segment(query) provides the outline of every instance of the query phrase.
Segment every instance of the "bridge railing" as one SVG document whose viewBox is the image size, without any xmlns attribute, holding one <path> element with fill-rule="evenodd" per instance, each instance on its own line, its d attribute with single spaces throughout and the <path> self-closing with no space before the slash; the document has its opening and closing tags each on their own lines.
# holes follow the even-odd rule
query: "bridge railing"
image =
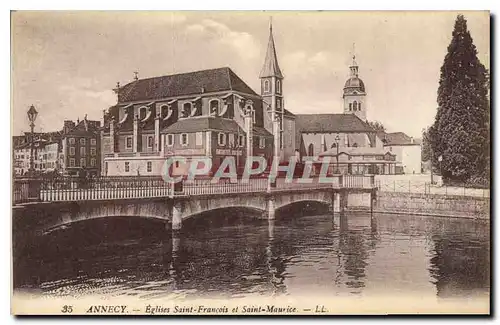
<svg viewBox="0 0 500 325">
<path fill-rule="evenodd" d="M 308 183 L 298 179 L 287 180 L 283 178 L 277 178 L 275 184 L 269 184 L 268 178 L 253 178 L 249 180 L 239 180 L 222 179 L 215 182 L 210 179 L 202 179 L 186 180 L 179 184 L 166 183 L 160 176 L 115 177 L 80 178 L 70 177 L 59 177 L 48 179 L 14 179 L 13 198 L 14 204 L 24 203 L 30 201 L 78 201 L 168 197 L 179 195 L 208 195 L 213 194 L 265 192 L 269 190 L 274 191 L 332 188 L 375 188 L 374 177 L 369 175 L 335 175 L 326 180 L 312 177 Z"/>
<path fill-rule="evenodd" d="M 334 188 L 338 187 L 339 181 L 339 177 L 333 177 L 332 179 L 324 182 L 320 182 L 319 178 L 312 178 L 305 180 L 298 178 L 292 179 L 280 178 L 276 179 L 276 186 L 272 190 L 276 191 L 283 190 L 294 190 L 311 189 L 330 188 L 334 187 Z"/>
<path fill-rule="evenodd" d="M 173 194 L 186 195 L 201 195 L 220 194 L 239 193 L 262 192 L 267 190 L 267 185 L 268 181 L 267 178 L 255 178 L 244 181 L 246 180 L 239 179 L 232 181 L 229 179 L 222 179 L 214 183 L 211 179 L 201 179 L 187 180 L 183 182 L 182 191 L 177 191 Z"/>
<path fill-rule="evenodd" d="M 103 177 L 82 179 L 71 177 L 61 177 L 42 180 L 38 197 L 42 201 L 71 201 L 94 200 L 119 199 L 125 199 L 155 197 L 166 197 L 171 195 L 172 190 L 171 186 L 160 177 L 139 176 L 137 177 Z"/>
<path fill-rule="evenodd" d="M 375 175 L 340 175 L 340 182 L 339 186 L 345 188 L 374 188 L 376 187 L 375 180 Z"/>
</svg>

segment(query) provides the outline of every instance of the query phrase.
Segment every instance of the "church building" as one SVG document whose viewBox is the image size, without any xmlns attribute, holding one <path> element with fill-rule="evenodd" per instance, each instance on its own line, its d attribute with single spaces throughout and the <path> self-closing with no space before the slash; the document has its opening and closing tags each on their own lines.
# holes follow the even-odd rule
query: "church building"
<svg viewBox="0 0 500 325">
<path fill-rule="evenodd" d="M 209 157 L 212 161 L 212 172 L 217 169 L 225 157 L 232 156 L 240 169 L 245 163 L 247 156 L 264 156 L 270 164 L 275 153 L 283 162 L 295 152 L 294 122 L 295 116 L 284 108 L 284 77 L 279 67 L 271 25 L 266 56 L 259 78 L 261 86 L 260 95 L 251 89 L 234 71 L 227 67 L 142 79 L 136 76 L 135 80 L 123 86 L 117 85 L 115 91 L 118 97 L 117 104 L 104 111 L 104 126 L 101 133 L 102 153 L 102 175 L 108 176 L 127 175 L 162 175 L 166 158 L 174 156 L 181 156 L 187 158 Z M 185 174 L 185 165 L 176 162 L 172 168 L 174 174 Z M 279 147 L 273 150 L 276 143 Z"/>
<path fill-rule="evenodd" d="M 327 156 L 330 160 L 329 173 L 368 174 L 394 174 L 396 164 L 395 155 L 384 148 L 384 144 L 377 135 L 376 131 L 367 123 L 366 116 L 367 109 L 366 104 L 366 91 L 364 83 L 359 76 L 359 68 L 354 55 L 353 58 L 349 77 L 345 83 L 343 91 L 343 114 L 296 114 L 296 143 L 299 144 L 298 150 L 301 157 L 308 156 L 316 162 L 321 162 Z"/>
</svg>

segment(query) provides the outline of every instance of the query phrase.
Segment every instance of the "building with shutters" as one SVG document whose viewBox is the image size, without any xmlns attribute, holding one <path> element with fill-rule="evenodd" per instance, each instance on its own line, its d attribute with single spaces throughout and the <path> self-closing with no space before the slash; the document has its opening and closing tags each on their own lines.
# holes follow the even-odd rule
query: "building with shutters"
<svg viewBox="0 0 500 325">
<path fill-rule="evenodd" d="M 60 156 L 60 173 L 69 176 L 78 176 L 82 175 L 89 176 L 99 176 L 101 173 L 101 156 L 100 121 L 90 121 L 86 116 L 83 120 L 75 122 L 67 120 L 64 123 L 61 140 L 61 144 L 62 148 Z"/>
</svg>

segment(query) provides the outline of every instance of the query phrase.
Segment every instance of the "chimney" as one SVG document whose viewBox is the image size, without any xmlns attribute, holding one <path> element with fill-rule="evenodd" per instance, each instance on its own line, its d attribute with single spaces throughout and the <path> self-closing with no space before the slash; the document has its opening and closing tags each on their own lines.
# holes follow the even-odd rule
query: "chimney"
<svg viewBox="0 0 500 325">
<path fill-rule="evenodd" d="M 414 144 L 414 138 L 412 137 L 410 138 L 411 144 Z"/>
<path fill-rule="evenodd" d="M 64 134 L 68 133 L 71 129 L 75 127 L 75 123 L 73 121 L 69 120 L 65 120 L 63 126 L 63 134 Z"/>
<path fill-rule="evenodd" d="M 85 114 L 84 118 L 84 122 L 85 130 L 88 131 L 88 127 L 87 114 Z"/>
</svg>

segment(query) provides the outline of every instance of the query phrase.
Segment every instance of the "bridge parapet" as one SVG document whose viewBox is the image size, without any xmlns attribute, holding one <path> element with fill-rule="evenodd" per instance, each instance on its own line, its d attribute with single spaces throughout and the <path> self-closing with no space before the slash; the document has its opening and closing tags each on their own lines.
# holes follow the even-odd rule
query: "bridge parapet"
<svg viewBox="0 0 500 325">
<path fill-rule="evenodd" d="M 326 178 L 312 177 L 307 179 L 299 178 L 279 178 L 273 183 L 267 178 L 233 179 L 202 179 L 186 180 L 176 183 L 168 183 L 160 177 L 139 176 L 129 177 L 106 177 L 85 179 L 69 177 L 61 177 L 50 179 L 14 179 L 14 204 L 20 204 L 31 201 L 53 202 L 68 201 L 85 201 L 153 198 L 173 198 L 177 196 L 191 196 L 248 193 L 268 193 L 284 191 L 298 191 L 331 188 L 335 190 L 345 189 L 362 190 L 375 189 L 374 175 L 334 175 Z"/>
</svg>

